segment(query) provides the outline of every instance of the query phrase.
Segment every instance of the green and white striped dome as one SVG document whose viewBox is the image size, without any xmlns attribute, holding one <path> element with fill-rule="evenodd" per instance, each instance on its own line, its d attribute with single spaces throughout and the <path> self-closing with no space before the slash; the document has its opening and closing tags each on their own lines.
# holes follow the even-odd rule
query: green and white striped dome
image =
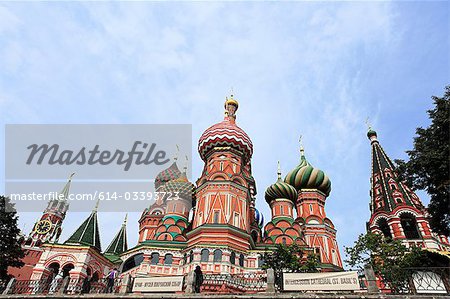
<svg viewBox="0 0 450 299">
<path fill-rule="evenodd" d="M 302 153 L 300 164 L 288 173 L 285 178 L 284 182 L 294 187 L 298 191 L 305 189 L 316 189 L 322 192 L 327 196 L 331 193 L 331 182 L 329 178 L 322 170 L 315 168 L 308 162 Z"/>
<path fill-rule="evenodd" d="M 278 177 L 277 182 L 271 185 L 266 189 L 265 196 L 266 202 L 270 204 L 273 200 L 280 199 L 286 199 L 290 200 L 295 203 L 297 199 L 297 192 L 295 188 L 288 184 L 284 182 L 281 178 L 281 174 L 280 165 L 278 161 Z"/>
</svg>

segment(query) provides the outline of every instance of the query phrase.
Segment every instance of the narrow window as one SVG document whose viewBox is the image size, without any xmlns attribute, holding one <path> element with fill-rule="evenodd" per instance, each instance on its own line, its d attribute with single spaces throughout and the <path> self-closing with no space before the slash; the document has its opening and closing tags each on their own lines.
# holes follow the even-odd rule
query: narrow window
<svg viewBox="0 0 450 299">
<path fill-rule="evenodd" d="M 236 256 L 235 252 L 231 252 L 230 258 L 230 262 L 233 266 L 234 264 L 235 266 Z"/>
<path fill-rule="evenodd" d="M 164 260 L 164 265 L 172 265 L 173 261 L 173 255 L 171 254 L 166 254 Z"/>
<path fill-rule="evenodd" d="M 240 224 L 239 217 L 239 213 L 236 213 L 235 211 L 234 216 L 234 220 L 232 221 L 234 221 L 233 225 L 237 227 L 239 227 L 239 222 Z"/>
<path fill-rule="evenodd" d="M 159 253 L 152 253 L 151 258 L 151 264 L 153 265 L 157 265 L 159 261 L 159 255 L 160 257 Z"/>
<path fill-rule="evenodd" d="M 219 211 L 215 211 L 214 214 L 213 223 L 218 224 L 219 222 Z"/>
<path fill-rule="evenodd" d="M 201 252 L 201 262 L 208 262 L 209 258 L 209 250 L 207 249 L 203 249 Z"/>
<path fill-rule="evenodd" d="M 214 257 L 213 261 L 216 262 L 221 262 L 222 260 L 222 251 L 218 249 L 217 248 L 214 252 Z"/>
</svg>

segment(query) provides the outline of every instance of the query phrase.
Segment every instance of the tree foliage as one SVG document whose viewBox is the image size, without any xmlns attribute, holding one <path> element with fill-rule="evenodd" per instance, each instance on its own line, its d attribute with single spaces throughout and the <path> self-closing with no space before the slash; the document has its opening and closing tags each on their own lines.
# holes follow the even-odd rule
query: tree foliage
<svg viewBox="0 0 450 299">
<path fill-rule="evenodd" d="M 14 205 L 11 203 L 9 198 L 0 195 L 0 285 L 6 283 L 10 277 L 7 272 L 8 266 L 19 267 L 23 266 L 23 262 L 20 260 L 25 256 L 21 246 L 22 239 L 20 237 L 20 230 L 17 225 L 18 217 L 14 209 Z"/>
<path fill-rule="evenodd" d="M 439 97 L 433 96 L 434 108 L 427 112 L 432 123 L 425 129 L 420 127 L 416 129 L 416 137 L 414 137 L 414 142 L 413 149 L 407 152 L 410 161 L 394 160 L 397 164 L 399 173 L 413 189 L 425 190 L 430 196 L 430 203 L 428 207 L 428 211 L 431 216 L 429 220 L 433 231 L 448 236 L 450 235 L 450 86 L 446 86 L 444 97 Z"/>
<path fill-rule="evenodd" d="M 263 258 L 264 262 L 263 269 L 267 269 L 272 268 L 276 273 L 287 272 L 317 272 L 319 265 L 318 257 L 314 254 L 308 254 L 304 259 L 304 253 L 300 246 L 296 244 L 289 245 L 277 244 L 275 250 L 271 252 L 266 252 Z"/>
<path fill-rule="evenodd" d="M 401 292 L 407 288 L 412 273 L 409 269 L 413 268 L 434 267 L 448 267 L 450 259 L 440 254 L 423 250 L 418 247 L 407 248 L 398 240 L 387 239 L 378 234 L 368 233 L 359 236 L 353 247 L 346 247 L 345 250 L 347 257 L 345 261 L 350 267 L 362 270 L 365 264 L 371 264 L 376 274 L 380 276 L 393 292 L 397 293 Z"/>
<path fill-rule="evenodd" d="M 275 250 L 271 252 L 266 252 L 263 257 L 264 262 L 263 269 L 273 269 L 276 280 L 276 285 L 279 289 L 281 286 L 281 278 L 283 272 L 301 272 L 305 273 L 318 272 L 319 262 L 319 258 L 314 254 L 307 254 L 306 257 L 304 252 L 300 246 L 296 244 L 287 245 L 281 244 L 277 244 Z"/>
</svg>

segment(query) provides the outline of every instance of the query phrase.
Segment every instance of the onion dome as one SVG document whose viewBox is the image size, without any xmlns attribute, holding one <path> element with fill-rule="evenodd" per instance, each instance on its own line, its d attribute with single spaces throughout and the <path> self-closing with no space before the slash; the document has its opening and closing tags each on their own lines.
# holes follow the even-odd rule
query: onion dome
<svg viewBox="0 0 450 299">
<path fill-rule="evenodd" d="M 266 202 L 270 204 L 273 200 L 280 199 L 288 199 L 294 202 L 294 204 L 297 198 L 297 192 L 295 188 L 287 183 L 283 182 L 281 178 L 281 172 L 278 166 L 278 178 L 277 182 L 273 184 L 266 189 L 265 196 Z"/>
<path fill-rule="evenodd" d="M 255 220 L 260 228 L 263 226 L 264 222 L 264 217 L 262 213 L 257 209 L 255 209 Z"/>
<path fill-rule="evenodd" d="M 231 147 L 243 153 L 244 155 L 244 164 L 246 164 L 251 158 L 253 151 L 253 146 L 249 137 L 235 122 L 235 113 L 238 107 L 238 102 L 231 96 L 229 100 L 227 97 L 225 104 L 225 116 L 224 120 L 206 129 L 199 139 L 198 150 L 201 157 L 205 162 L 206 160 L 207 153 L 212 149 L 216 147 Z"/>
<path fill-rule="evenodd" d="M 162 171 L 156 176 L 155 181 L 155 189 L 157 189 L 162 185 L 172 180 L 174 180 L 180 177 L 181 176 L 181 172 L 178 167 L 175 160 L 175 162 L 173 162 L 171 166 L 170 166 L 166 169 Z"/>
<path fill-rule="evenodd" d="M 180 176 L 179 178 L 170 181 L 165 184 L 163 188 L 165 192 L 171 193 L 173 194 L 168 196 L 176 197 L 177 196 L 183 199 L 195 199 L 195 186 L 188 180 L 185 172 L 183 172 Z"/>
<path fill-rule="evenodd" d="M 313 167 L 306 159 L 302 147 L 301 152 L 301 159 L 300 164 L 288 173 L 283 181 L 293 186 L 298 191 L 305 189 L 316 189 L 322 192 L 327 196 L 328 196 L 331 190 L 331 182 L 328 176 L 321 170 Z"/>
<path fill-rule="evenodd" d="M 372 129 L 370 127 L 367 133 L 367 137 L 370 139 L 373 137 L 377 137 L 377 135 L 376 131 L 375 131 Z"/>
</svg>

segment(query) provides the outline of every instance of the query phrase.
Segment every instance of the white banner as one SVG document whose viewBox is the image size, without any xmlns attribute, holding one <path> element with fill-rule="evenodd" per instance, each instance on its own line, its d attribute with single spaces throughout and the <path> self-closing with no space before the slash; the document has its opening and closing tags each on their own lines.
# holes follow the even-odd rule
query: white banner
<svg viewBox="0 0 450 299">
<path fill-rule="evenodd" d="M 283 273 L 283 290 L 288 291 L 327 291 L 350 290 L 359 290 L 360 288 L 357 272 L 355 271 L 350 271 L 346 272 L 338 272 L 316 273 Z"/>
<path fill-rule="evenodd" d="M 133 292 L 173 292 L 182 291 L 183 283 L 183 276 L 167 276 L 165 277 L 136 277 L 134 281 L 133 288 Z"/>
</svg>

